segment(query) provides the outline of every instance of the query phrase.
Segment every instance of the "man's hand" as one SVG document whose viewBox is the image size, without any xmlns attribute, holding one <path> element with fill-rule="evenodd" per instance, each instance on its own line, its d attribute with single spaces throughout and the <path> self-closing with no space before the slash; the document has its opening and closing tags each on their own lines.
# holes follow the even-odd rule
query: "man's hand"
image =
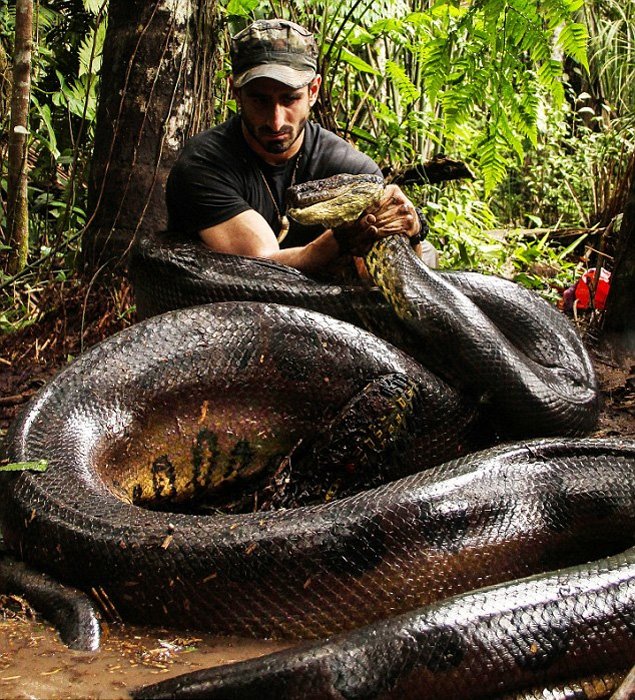
<svg viewBox="0 0 635 700">
<path fill-rule="evenodd" d="M 333 230 L 333 234 L 340 248 L 340 254 L 347 254 L 362 257 L 369 251 L 375 241 L 382 238 L 401 233 L 411 237 L 419 234 L 420 224 L 414 206 L 399 187 L 395 185 L 387 185 L 379 202 L 368 210 L 354 223 L 342 225 Z"/>
<path fill-rule="evenodd" d="M 376 217 L 372 214 L 363 214 L 354 222 L 342 225 L 333 229 L 333 235 L 338 244 L 340 255 L 350 255 L 362 257 L 368 252 L 379 236 L 378 228 L 375 224 Z"/>
<path fill-rule="evenodd" d="M 399 233 L 405 234 L 409 237 L 417 235 L 420 229 L 420 223 L 413 204 L 397 185 L 388 184 L 379 202 L 367 211 L 367 215 L 375 216 L 373 224 L 377 229 L 379 237 L 385 237 Z"/>
</svg>

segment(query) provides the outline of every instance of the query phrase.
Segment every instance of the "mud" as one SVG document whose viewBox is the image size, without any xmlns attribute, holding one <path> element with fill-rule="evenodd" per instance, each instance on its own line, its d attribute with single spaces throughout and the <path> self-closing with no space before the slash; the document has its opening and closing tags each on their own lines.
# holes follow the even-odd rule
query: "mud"
<svg viewBox="0 0 635 700">
<path fill-rule="evenodd" d="M 0 698 L 7 700 L 127 700 L 131 689 L 190 671 L 254 657 L 284 648 L 289 643 L 220 637 L 137 627 L 121 623 L 111 624 L 106 631 L 106 640 L 98 652 L 82 652 L 69 650 L 60 641 L 54 629 L 22 606 L 16 598 L 0 602 Z"/>
</svg>

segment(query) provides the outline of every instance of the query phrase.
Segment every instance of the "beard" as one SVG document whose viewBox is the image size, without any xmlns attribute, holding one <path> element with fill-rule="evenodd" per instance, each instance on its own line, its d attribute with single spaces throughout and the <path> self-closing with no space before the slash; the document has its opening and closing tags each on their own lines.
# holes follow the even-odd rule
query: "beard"
<svg viewBox="0 0 635 700">
<path fill-rule="evenodd" d="M 296 130 L 292 125 L 285 125 L 278 131 L 273 131 L 269 126 L 256 126 L 245 117 L 244 113 L 241 114 L 242 121 L 247 131 L 262 148 L 269 153 L 276 154 L 282 154 L 289 150 L 302 134 L 308 120 L 308 116 L 304 117 L 299 123 Z M 271 136 L 279 136 L 284 134 L 284 138 L 280 139 L 272 140 Z"/>
</svg>

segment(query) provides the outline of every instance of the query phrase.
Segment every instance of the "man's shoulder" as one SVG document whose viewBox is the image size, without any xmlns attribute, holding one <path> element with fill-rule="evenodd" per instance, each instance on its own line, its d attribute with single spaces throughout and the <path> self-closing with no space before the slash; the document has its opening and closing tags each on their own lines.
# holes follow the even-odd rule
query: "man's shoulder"
<svg viewBox="0 0 635 700">
<path fill-rule="evenodd" d="M 347 172 L 352 174 L 363 173 L 380 173 L 379 169 L 375 162 L 368 156 L 360 151 L 347 141 L 338 135 L 316 123 L 310 121 L 307 126 L 309 138 L 307 140 L 308 161 L 312 164 L 312 177 L 325 177 L 332 174 Z"/>
<path fill-rule="evenodd" d="M 309 137 L 309 143 L 313 145 L 320 146 L 327 144 L 342 144 L 348 147 L 353 148 L 348 142 L 338 135 L 315 122 L 309 121 L 306 126 Z"/>
<path fill-rule="evenodd" d="M 166 186 L 166 195 L 169 207 L 178 201 L 184 201 L 196 191 L 200 200 L 209 192 L 223 190 L 237 193 L 245 173 L 250 171 L 245 166 L 246 158 L 236 138 L 231 137 L 235 130 L 234 118 L 225 122 L 197 134 L 187 141 L 170 171 Z"/>
<path fill-rule="evenodd" d="M 237 117 L 233 117 L 228 120 L 220 124 L 214 126 L 195 135 L 188 140 L 181 151 L 181 157 L 188 158 L 196 154 L 205 156 L 211 154 L 215 156 L 224 152 L 231 154 L 235 157 L 239 151 L 240 139 Z"/>
</svg>

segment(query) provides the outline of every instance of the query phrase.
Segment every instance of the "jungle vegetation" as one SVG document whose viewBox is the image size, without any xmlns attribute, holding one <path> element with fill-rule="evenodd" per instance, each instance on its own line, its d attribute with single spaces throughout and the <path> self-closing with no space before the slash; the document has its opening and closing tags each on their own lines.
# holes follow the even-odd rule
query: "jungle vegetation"
<svg viewBox="0 0 635 700">
<path fill-rule="evenodd" d="M 187 30 L 200 33 L 197 50 L 214 70 L 206 81 L 198 76 L 200 115 L 177 133 L 183 140 L 191 131 L 223 120 L 236 108 L 227 89 L 229 36 L 255 18 L 281 16 L 313 28 L 319 40 L 324 84 L 314 117 L 367 152 L 387 172 L 398 173 L 441 154 L 466 164 L 474 177 L 433 184 L 422 179 L 407 186 L 410 196 L 425 210 L 444 268 L 469 267 L 507 276 L 537 289 L 554 301 L 588 266 L 610 266 L 635 170 L 635 0 L 337 0 L 333 1 L 251 0 L 154 0 L 143 3 L 153 12 L 159 8 L 169 17 L 189 13 Z M 94 221 L 96 161 L 104 160 L 95 146 L 106 126 L 97 119 L 100 97 L 117 88 L 101 71 L 109 20 L 115 48 L 118 40 L 114 25 L 117 8 L 140 3 L 119 0 L 0 0 L 0 331 L 11 332 L 37 319 L 39 291 L 49 282 L 91 276 L 96 270 L 81 264 L 82 242 Z M 16 79 L 24 54 L 16 49 L 25 5 L 32 9 L 30 67 L 24 123 L 16 125 L 16 91 L 25 87 L 24 79 Z M 23 177 L 25 209 L 19 214 L 11 174 L 10 141 L 21 135 L 19 171 Z M 199 22 L 203 5 L 207 19 L 204 33 Z M 144 60 L 141 52 L 127 58 L 131 62 Z"/>
</svg>

